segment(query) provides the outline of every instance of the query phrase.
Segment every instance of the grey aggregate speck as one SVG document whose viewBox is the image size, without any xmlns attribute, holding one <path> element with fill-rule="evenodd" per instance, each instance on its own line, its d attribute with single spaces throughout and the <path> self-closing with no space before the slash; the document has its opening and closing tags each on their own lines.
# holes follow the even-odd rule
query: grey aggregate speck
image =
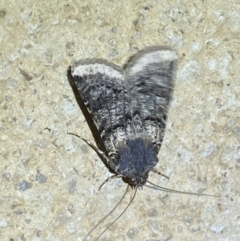
<svg viewBox="0 0 240 241">
<path fill-rule="evenodd" d="M 43 174 L 42 175 L 38 169 L 36 176 L 35 177 L 35 181 L 36 181 L 40 184 L 46 183 L 47 181 L 47 179 Z"/>
<path fill-rule="evenodd" d="M 73 194 L 76 188 L 77 181 L 75 180 L 71 180 L 70 182 L 69 180 L 68 186 L 68 190 L 69 194 Z"/>
<path fill-rule="evenodd" d="M 8 182 L 11 176 L 11 174 L 9 173 L 4 173 L 3 172 L 2 177 L 5 178 Z"/>
<path fill-rule="evenodd" d="M 131 239 L 133 239 L 138 233 L 138 229 L 137 228 L 133 228 L 129 230 L 127 234 L 127 236 Z"/>
<path fill-rule="evenodd" d="M 20 191 L 24 191 L 28 189 L 31 189 L 32 187 L 32 183 L 29 182 L 25 180 L 24 180 L 18 184 L 18 190 Z"/>
</svg>

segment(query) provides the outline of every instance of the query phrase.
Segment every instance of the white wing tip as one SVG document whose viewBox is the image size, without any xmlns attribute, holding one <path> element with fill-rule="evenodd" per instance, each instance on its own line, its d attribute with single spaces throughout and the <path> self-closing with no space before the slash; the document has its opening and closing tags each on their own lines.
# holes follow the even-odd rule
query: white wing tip
<svg viewBox="0 0 240 241">
<path fill-rule="evenodd" d="M 85 76 L 94 75 L 97 77 L 100 75 L 105 75 L 111 78 L 117 78 L 122 79 L 123 77 L 121 73 L 121 72 L 109 65 L 104 64 L 106 63 L 91 62 L 93 63 L 89 62 L 90 63 L 79 62 L 78 65 L 76 65 L 71 68 L 71 72 L 72 76 L 76 76 L 80 77 Z"/>
<path fill-rule="evenodd" d="M 170 49 L 164 49 L 166 50 L 162 50 L 158 51 L 158 53 L 160 57 L 163 61 L 170 61 L 177 60 L 178 58 L 178 57 L 175 51 Z"/>
</svg>

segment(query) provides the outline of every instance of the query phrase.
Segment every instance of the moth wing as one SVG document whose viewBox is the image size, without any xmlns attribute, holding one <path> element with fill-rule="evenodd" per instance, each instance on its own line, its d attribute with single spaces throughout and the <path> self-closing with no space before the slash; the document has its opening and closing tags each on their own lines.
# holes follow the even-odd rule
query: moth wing
<svg viewBox="0 0 240 241">
<path fill-rule="evenodd" d="M 171 99 L 173 87 L 174 87 L 175 71 L 177 63 L 177 56 L 174 50 L 167 48 L 154 48 L 136 55 L 128 64 L 126 67 L 127 78 L 129 93 L 131 100 L 131 110 L 132 122 L 135 134 L 151 140 L 156 147 L 158 153 L 163 139 L 168 111 L 169 103 Z"/>
<path fill-rule="evenodd" d="M 116 152 L 117 141 L 118 142 L 126 138 L 125 134 L 127 126 L 127 118 L 130 114 L 130 102 L 123 73 L 123 70 L 118 67 L 101 60 L 83 61 L 78 62 L 71 67 L 71 74 L 80 94 L 94 121 L 104 142 L 106 150 L 111 153 Z"/>
</svg>

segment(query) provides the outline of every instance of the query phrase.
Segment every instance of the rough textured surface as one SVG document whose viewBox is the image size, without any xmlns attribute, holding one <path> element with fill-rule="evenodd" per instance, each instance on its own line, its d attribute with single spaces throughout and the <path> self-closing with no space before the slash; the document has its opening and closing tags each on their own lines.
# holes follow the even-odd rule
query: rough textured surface
<svg viewBox="0 0 240 241">
<path fill-rule="evenodd" d="M 70 131 L 77 133 L 89 140 L 93 139 L 75 99 L 67 79 L 66 71 L 71 61 L 89 58 L 104 58 L 121 66 L 138 50 L 155 45 L 173 45 L 178 50 L 179 62 L 175 90 L 170 110 L 164 142 L 162 146 L 157 167 L 163 173 L 169 176 L 169 181 L 153 173 L 149 179 L 153 182 L 164 187 L 188 191 L 202 190 L 206 193 L 220 195 L 221 197 L 192 196 L 166 193 L 146 188 L 138 192 L 133 204 L 124 216 L 105 233 L 100 240 L 190 240 L 236 241 L 240 239 L 240 220 L 239 216 L 240 204 L 239 190 L 240 184 L 240 81 L 239 77 L 240 55 L 239 31 L 240 27 L 240 6 L 238 1 L 131 1 L 83 1 L 10 1 L 1 2 L 0 11 L 0 54 L 1 60 L 0 77 L 0 93 L 1 115 L 0 136 L 1 174 L 0 197 L 1 208 L 0 217 L 0 240 L 81 240 L 96 222 L 109 212 L 124 193 L 125 187 L 121 180 L 116 179 L 109 182 L 98 192 L 99 185 L 109 176 L 109 172 L 90 148 L 80 140 L 66 133 Z M 111 222 L 110 218 L 93 233 L 95 237 Z M 131 192 L 128 197 L 114 214 L 113 218 L 117 216 L 128 202 Z"/>
</svg>

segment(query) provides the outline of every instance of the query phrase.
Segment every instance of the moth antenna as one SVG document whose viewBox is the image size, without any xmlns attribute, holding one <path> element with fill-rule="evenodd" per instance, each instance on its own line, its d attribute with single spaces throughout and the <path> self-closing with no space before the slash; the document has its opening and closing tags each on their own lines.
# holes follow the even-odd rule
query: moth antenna
<svg viewBox="0 0 240 241">
<path fill-rule="evenodd" d="M 133 196 L 128 204 L 122 212 L 111 224 L 106 227 L 103 231 L 97 238 L 96 240 L 95 238 L 95 241 L 99 240 L 99 239 L 111 226 L 115 223 L 116 223 L 117 220 L 122 216 L 132 203 L 135 197 L 137 192 L 137 188 L 136 188 Z M 129 188 L 129 185 L 128 186 Z"/>
<path fill-rule="evenodd" d="M 166 178 L 169 179 L 169 177 L 163 174 L 154 168 L 151 170 L 151 171 Z"/>
<path fill-rule="evenodd" d="M 99 156 L 99 157 L 107 163 L 109 162 L 109 158 L 103 153 L 105 152 L 103 152 L 96 147 L 95 145 L 88 141 L 84 138 L 74 133 L 66 133 L 72 135 L 79 138 L 83 141 L 95 151 Z"/>
<path fill-rule="evenodd" d="M 84 238 L 83 241 L 85 241 L 96 228 L 105 220 L 113 213 L 123 200 L 125 197 L 129 189 L 129 186 L 127 186 L 126 190 L 123 196 L 122 197 L 112 210 L 103 218 L 90 230 Z M 99 235 L 98 239 L 100 237 Z"/>
<path fill-rule="evenodd" d="M 107 178 L 100 186 L 98 190 L 100 190 L 103 186 L 104 185 L 110 180 L 116 178 L 121 178 L 122 176 L 123 175 L 116 174 L 114 175 L 113 175 Z"/>
<path fill-rule="evenodd" d="M 163 191 L 177 193 L 192 195 L 203 196 L 209 196 L 216 197 L 220 197 L 222 196 L 207 194 L 203 194 L 191 192 L 177 191 L 179 190 L 165 188 L 157 185 L 147 180 L 147 182 L 155 187 L 156 187 L 161 190 Z"/>
</svg>

